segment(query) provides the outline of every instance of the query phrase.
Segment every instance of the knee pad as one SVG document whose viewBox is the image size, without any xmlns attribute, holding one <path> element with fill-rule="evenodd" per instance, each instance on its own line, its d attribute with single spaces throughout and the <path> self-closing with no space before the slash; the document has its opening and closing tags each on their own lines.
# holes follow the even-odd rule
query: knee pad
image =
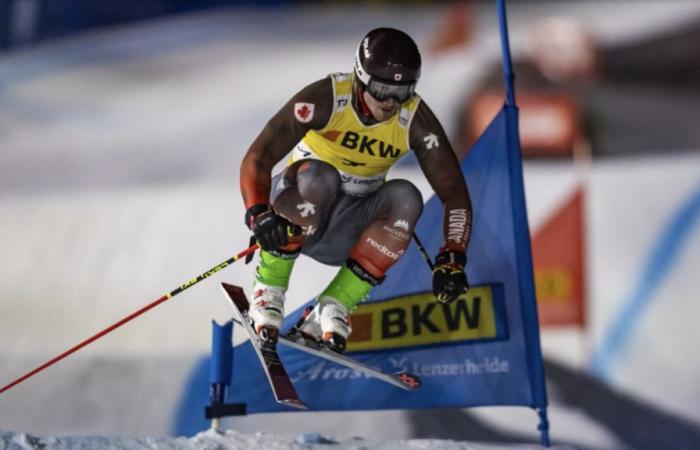
<svg viewBox="0 0 700 450">
<path fill-rule="evenodd" d="M 334 199 L 340 189 L 341 179 L 337 170 L 331 165 L 321 160 L 306 160 L 298 161 L 289 167 L 285 175 L 285 180 L 288 184 L 296 186 L 301 197 L 310 202 L 319 205 L 327 204 Z"/>
<path fill-rule="evenodd" d="M 416 220 L 422 212 L 423 206 L 423 200 L 420 191 L 409 181 L 402 179 L 396 179 L 386 182 L 382 189 L 386 190 L 389 203 L 390 214 L 393 216 L 404 216 Z"/>
<path fill-rule="evenodd" d="M 302 227 L 305 234 L 313 234 L 318 227 L 322 217 L 334 202 L 338 194 L 340 186 L 340 175 L 332 165 L 316 160 L 302 160 L 291 165 L 284 171 L 284 188 L 274 199 L 273 206 L 276 212 L 285 217 L 293 223 Z"/>
</svg>

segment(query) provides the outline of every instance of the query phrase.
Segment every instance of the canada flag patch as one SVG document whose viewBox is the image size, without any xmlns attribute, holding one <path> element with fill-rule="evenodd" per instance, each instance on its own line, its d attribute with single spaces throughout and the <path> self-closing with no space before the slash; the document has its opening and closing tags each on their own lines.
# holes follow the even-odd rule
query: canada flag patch
<svg viewBox="0 0 700 450">
<path fill-rule="evenodd" d="M 311 121 L 314 115 L 315 105 L 312 103 L 296 103 L 294 107 L 294 111 L 295 117 L 299 122 L 303 123 L 307 123 Z"/>
</svg>

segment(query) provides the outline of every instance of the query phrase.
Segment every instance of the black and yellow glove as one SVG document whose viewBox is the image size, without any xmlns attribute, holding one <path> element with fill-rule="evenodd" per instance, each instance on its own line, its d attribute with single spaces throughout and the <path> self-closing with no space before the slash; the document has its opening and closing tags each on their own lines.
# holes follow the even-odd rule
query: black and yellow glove
<svg viewBox="0 0 700 450">
<path fill-rule="evenodd" d="M 250 207 L 246 213 L 246 223 L 253 232 L 255 238 L 263 250 L 270 251 L 276 250 L 284 246 L 290 242 L 290 237 L 301 233 L 301 228 L 290 222 L 285 218 L 275 213 L 271 206 L 261 204 Z"/>
<path fill-rule="evenodd" d="M 439 303 L 450 303 L 469 291 L 469 286 L 464 269 L 466 262 L 466 256 L 462 253 L 451 251 L 443 251 L 437 255 L 433 272 L 433 292 L 436 298 Z"/>
</svg>

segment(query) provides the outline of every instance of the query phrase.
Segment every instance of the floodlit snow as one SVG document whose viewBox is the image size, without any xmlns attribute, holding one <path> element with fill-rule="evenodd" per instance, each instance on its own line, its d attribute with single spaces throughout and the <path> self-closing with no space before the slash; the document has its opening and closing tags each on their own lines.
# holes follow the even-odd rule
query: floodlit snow
<svg viewBox="0 0 700 450">
<path fill-rule="evenodd" d="M 102 31 L 0 55 L 0 381 L 1 386 L 235 254 L 249 244 L 238 187 L 238 167 L 244 151 L 266 121 L 296 89 L 330 72 L 348 70 L 357 39 L 371 27 L 388 24 L 410 31 L 421 44 L 428 42 L 441 14 L 439 9 L 400 10 L 372 9 L 372 14 L 347 8 L 339 11 L 293 10 L 283 17 L 253 11 L 204 13 Z M 205 432 L 192 438 L 67 437 L 72 436 L 167 436 L 173 433 L 174 414 L 193 365 L 210 350 L 210 320 L 222 323 L 231 317 L 217 284 L 222 281 L 249 287 L 254 267 L 238 263 L 0 396 L 0 449 L 10 448 L 219 449 L 329 448 L 340 449 L 459 449 L 540 448 L 532 445 L 482 444 L 432 440 L 401 440 L 416 436 L 406 411 L 297 413 L 224 419 L 221 425 L 239 431 Z M 591 326 L 587 335 L 573 330 L 543 331 L 544 355 L 582 370 L 634 286 L 661 231 L 700 180 L 700 158 L 697 152 L 681 156 L 595 162 L 587 171 Z M 611 383 L 659 409 L 700 425 L 700 359 L 687 348 L 700 337 L 696 328 L 700 227 L 695 227 L 671 274 L 653 300 L 650 311 L 636 329 Z M 483 74 L 487 64 L 500 58 L 494 11 L 480 4 L 476 46 L 426 58 L 420 91 L 451 133 L 455 130 L 458 97 Z M 571 11 L 589 20 L 603 39 L 624 39 L 664 20 L 677 21 L 699 9 L 690 2 L 611 3 L 606 6 L 546 2 L 551 15 Z M 623 448 L 613 431 L 575 406 L 560 403 L 556 390 L 550 393 L 551 440 L 599 450 Z M 535 231 L 582 176 L 566 164 L 527 164 L 525 174 L 531 228 Z M 465 420 L 476 421 L 489 431 L 507 433 L 524 442 L 538 442 L 536 414 L 526 408 L 475 408 Z M 290 311 L 316 294 L 337 271 L 302 257 L 296 266 L 287 301 Z M 542 4 L 522 7 L 512 1 L 510 24 L 514 51 L 524 48 L 523 31 L 544 12 Z M 416 167 L 401 166 L 390 175 L 411 179 L 428 199 L 431 190 Z M 317 432 L 339 443 L 335 445 L 298 443 L 299 434 Z"/>
<path fill-rule="evenodd" d="M 86 450 L 90 449 L 113 450 L 271 450 L 326 448 L 337 450 L 486 450 L 508 449 L 519 450 L 538 449 L 543 447 L 531 445 L 485 444 L 426 439 L 387 441 L 367 440 L 359 437 L 337 441 L 315 433 L 300 434 L 296 436 L 287 436 L 264 433 L 247 434 L 234 431 L 216 432 L 211 430 L 199 434 L 191 438 L 146 438 L 68 437 L 38 437 L 25 434 L 0 433 L 0 444 L 5 448 L 15 450 L 33 450 L 37 448 L 50 448 L 54 450 Z M 563 450 L 570 447 L 554 446 L 550 448 Z"/>
</svg>

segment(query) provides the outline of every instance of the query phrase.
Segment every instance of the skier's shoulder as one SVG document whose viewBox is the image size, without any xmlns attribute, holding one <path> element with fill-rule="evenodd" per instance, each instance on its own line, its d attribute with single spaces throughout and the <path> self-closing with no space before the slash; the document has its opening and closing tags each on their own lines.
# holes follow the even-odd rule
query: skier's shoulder
<svg viewBox="0 0 700 450">
<path fill-rule="evenodd" d="M 308 84 L 295 95 L 296 96 L 307 100 L 320 101 L 326 100 L 332 103 L 333 91 L 333 85 L 332 74 L 316 80 Z"/>
<path fill-rule="evenodd" d="M 334 95 L 333 81 L 330 75 L 312 82 L 304 87 L 293 96 L 290 102 L 293 106 L 298 119 L 300 114 L 305 114 L 305 111 L 309 111 L 314 120 L 310 124 L 312 128 L 325 125 L 328 121 L 333 111 Z"/>
<path fill-rule="evenodd" d="M 422 131 L 434 127 L 441 126 L 440 122 L 432 110 L 425 101 L 425 100 L 421 98 L 417 105 L 411 123 L 410 129 L 412 130 Z"/>
</svg>

